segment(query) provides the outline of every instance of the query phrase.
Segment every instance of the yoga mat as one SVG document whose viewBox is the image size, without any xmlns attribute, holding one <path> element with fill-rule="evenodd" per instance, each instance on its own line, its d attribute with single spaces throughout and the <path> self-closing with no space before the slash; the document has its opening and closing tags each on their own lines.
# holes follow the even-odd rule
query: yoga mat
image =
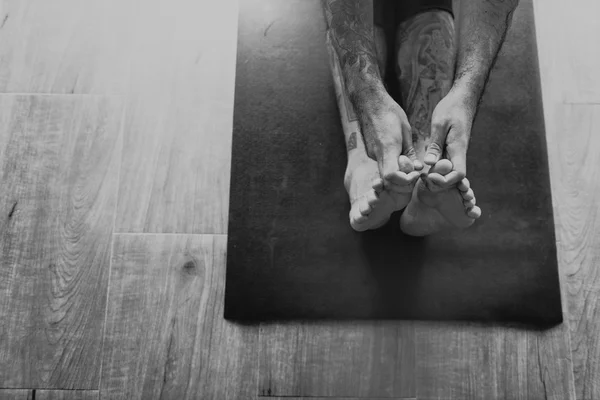
<svg viewBox="0 0 600 400">
<path fill-rule="evenodd" d="M 531 1 L 522 1 L 514 16 L 513 24 L 492 75 L 473 128 L 468 157 L 468 176 L 484 214 L 470 229 L 437 234 L 424 238 L 405 237 L 398 228 L 398 213 L 387 226 L 376 231 L 355 233 L 348 224 L 349 201 L 343 185 L 346 152 L 325 45 L 325 24 L 319 0 L 241 0 L 240 9 L 233 138 L 225 306 L 225 318 L 239 320 L 306 319 L 412 319 L 508 321 L 547 325 L 562 322 L 562 316 L 545 134 Z"/>
</svg>

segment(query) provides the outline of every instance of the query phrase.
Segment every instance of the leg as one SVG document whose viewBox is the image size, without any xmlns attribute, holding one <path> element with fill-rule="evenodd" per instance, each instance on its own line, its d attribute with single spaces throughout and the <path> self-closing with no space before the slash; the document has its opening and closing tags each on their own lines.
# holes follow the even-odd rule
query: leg
<svg viewBox="0 0 600 400">
<path fill-rule="evenodd" d="M 358 231 L 377 228 L 383 225 L 389 220 L 391 213 L 400 208 L 405 206 L 410 198 L 410 193 L 401 198 L 383 190 L 383 181 L 380 176 L 377 163 L 367 155 L 364 140 L 355 110 L 348 98 L 338 58 L 328 34 L 327 39 L 327 45 L 334 84 L 347 149 L 348 159 L 344 183 L 350 199 L 351 209 L 349 217 L 352 228 Z M 386 59 L 385 38 L 381 29 L 376 30 L 378 63 L 383 75 Z M 406 158 L 405 162 L 412 168 L 412 162 L 404 156 L 400 156 Z"/>
<path fill-rule="evenodd" d="M 454 20 L 449 12 L 435 9 L 419 13 L 400 24 L 397 34 L 397 71 L 403 106 L 407 113 L 412 130 L 413 144 L 419 160 L 423 161 L 426 149 L 430 142 L 431 115 L 436 105 L 448 92 L 452 84 L 456 51 L 454 40 Z M 426 173 L 435 172 L 443 176 L 451 172 L 452 164 L 447 160 L 442 160 L 429 171 L 429 167 L 425 166 L 421 177 L 415 187 L 412 198 L 401 219 L 401 229 L 409 235 L 422 236 L 453 227 L 465 228 L 471 225 L 481 212 L 475 204 L 475 197 L 466 178 L 458 186 L 443 190 L 427 179 Z"/>
<path fill-rule="evenodd" d="M 419 13 L 400 24 L 397 32 L 396 69 L 400 86 L 402 105 L 406 112 L 412 129 L 413 144 L 420 160 L 423 160 L 426 147 L 429 143 L 430 134 L 431 116 L 436 104 L 449 92 L 453 80 L 456 51 L 454 40 L 455 35 L 453 15 L 444 10 L 433 10 Z"/>
</svg>

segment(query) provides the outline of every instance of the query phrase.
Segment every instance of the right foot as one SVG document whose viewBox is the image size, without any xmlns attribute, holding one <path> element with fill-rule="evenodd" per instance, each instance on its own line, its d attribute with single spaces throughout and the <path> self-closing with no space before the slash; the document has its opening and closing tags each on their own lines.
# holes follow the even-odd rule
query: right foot
<svg viewBox="0 0 600 400">
<path fill-rule="evenodd" d="M 474 193 L 467 178 L 461 180 L 457 186 L 443 189 L 423 176 L 418 182 L 415 188 L 412 199 L 401 217 L 400 224 L 403 233 L 414 236 L 424 236 L 444 230 L 454 228 L 466 228 L 473 224 L 475 220 L 481 216 L 481 209 L 476 204 Z M 452 163 L 448 160 L 444 159 L 439 161 L 430 169 L 429 173 L 436 173 L 445 176 L 452 171 Z"/>
<path fill-rule="evenodd" d="M 404 186 L 404 193 L 392 193 L 384 190 L 384 185 L 378 170 L 377 163 L 364 154 L 349 161 L 345 178 L 345 186 L 350 198 L 351 206 L 349 217 L 351 227 L 358 232 L 378 228 L 387 223 L 392 213 L 406 207 L 411 198 L 414 184 Z M 412 161 L 405 156 L 400 156 L 398 164 L 401 171 L 409 173 L 413 170 Z"/>
</svg>

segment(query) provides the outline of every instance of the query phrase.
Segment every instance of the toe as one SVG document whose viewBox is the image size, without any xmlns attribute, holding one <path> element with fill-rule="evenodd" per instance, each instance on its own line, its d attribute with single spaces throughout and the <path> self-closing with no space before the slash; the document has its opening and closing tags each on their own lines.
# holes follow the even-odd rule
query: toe
<svg viewBox="0 0 600 400">
<path fill-rule="evenodd" d="M 467 211 L 467 215 L 471 218 L 476 219 L 480 217 L 481 215 L 481 209 L 477 206 L 475 206 L 473 207 Z"/>
<path fill-rule="evenodd" d="M 476 199 L 474 198 L 470 200 L 464 200 L 463 203 L 465 207 L 467 210 L 475 206 L 476 204 Z"/>
<path fill-rule="evenodd" d="M 453 166 L 450 160 L 445 159 L 441 159 L 435 165 L 434 164 L 430 170 L 430 172 L 434 172 L 439 174 L 441 175 L 445 175 L 451 172 L 453 167 Z"/>
<path fill-rule="evenodd" d="M 379 197 L 378 196 L 374 191 L 369 191 L 366 196 L 367 203 L 371 209 L 374 209 L 379 201 Z"/>
<path fill-rule="evenodd" d="M 470 187 L 466 192 L 462 193 L 461 194 L 464 200 L 473 200 L 475 196 L 473 191 Z"/>
<path fill-rule="evenodd" d="M 384 189 L 384 184 L 382 179 L 380 178 L 378 178 L 373 181 L 372 188 L 377 194 L 381 193 Z"/>
<path fill-rule="evenodd" d="M 390 184 L 390 190 L 397 192 L 403 193 L 408 191 L 412 191 L 412 187 L 419 177 L 420 173 L 417 171 L 413 171 L 407 174 L 401 171 L 397 171 L 392 173 L 387 174 L 385 178 Z"/>
<path fill-rule="evenodd" d="M 360 198 L 358 208 L 360 212 L 361 215 L 365 216 L 369 215 L 372 211 L 372 209 L 368 202 L 366 198 L 365 197 L 361 199 Z"/>
<path fill-rule="evenodd" d="M 447 189 L 453 186 L 458 184 L 462 181 L 464 177 L 458 172 L 453 170 L 453 166 L 450 160 L 442 159 L 435 164 L 429 171 L 428 176 L 431 182 L 436 185 L 440 189 Z"/>
<path fill-rule="evenodd" d="M 350 224 L 353 229 L 360 232 L 366 229 L 366 227 L 362 226 L 361 225 L 365 223 L 368 219 L 368 217 L 366 216 L 360 216 L 362 215 L 356 216 L 351 214 L 350 219 Z"/>
<path fill-rule="evenodd" d="M 445 180 L 443 176 L 438 173 L 434 172 L 426 175 L 424 179 L 427 186 L 430 191 L 439 191 L 443 189 L 445 185 Z"/>
<path fill-rule="evenodd" d="M 360 225 L 364 224 L 367 220 L 368 222 L 368 216 L 365 216 L 361 214 L 360 213 L 354 206 L 350 211 L 349 216 L 350 224 L 353 229 L 357 231 L 363 231 L 365 228 Z"/>
<path fill-rule="evenodd" d="M 457 186 L 460 191 L 462 192 L 466 192 L 468 191 L 470 187 L 470 183 L 468 179 L 467 178 L 463 178 L 459 183 Z"/>
</svg>

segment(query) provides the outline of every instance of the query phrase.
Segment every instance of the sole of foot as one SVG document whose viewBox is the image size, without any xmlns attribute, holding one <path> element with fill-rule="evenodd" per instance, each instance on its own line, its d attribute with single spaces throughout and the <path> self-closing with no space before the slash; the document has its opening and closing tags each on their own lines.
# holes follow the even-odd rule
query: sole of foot
<svg viewBox="0 0 600 400">
<path fill-rule="evenodd" d="M 464 178 L 455 186 L 448 188 L 441 187 L 426 176 L 422 176 L 417 183 L 413 192 L 411 200 L 403 214 L 400 221 L 401 230 L 406 234 L 414 236 L 423 236 L 449 229 L 463 229 L 472 225 L 476 219 L 481 216 L 481 210 L 476 204 L 475 196 L 468 179 Z M 451 161 L 443 159 L 439 161 L 429 170 L 428 174 L 437 173 L 443 177 L 449 174 L 453 167 Z"/>
<path fill-rule="evenodd" d="M 405 182 L 405 185 L 396 186 L 397 190 L 393 192 L 385 190 L 383 181 L 380 176 L 377 162 L 365 156 L 359 160 L 349 161 L 345 179 L 345 186 L 350 198 L 351 208 L 349 215 L 350 224 L 353 229 L 360 232 L 379 228 L 388 222 L 392 213 L 405 208 L 411 199 L 416 179 L 408 177 L 414 169 L 412 161 L 405 156 L 399 156 L 399 170 L 397 182 Z"/>
</svg>

